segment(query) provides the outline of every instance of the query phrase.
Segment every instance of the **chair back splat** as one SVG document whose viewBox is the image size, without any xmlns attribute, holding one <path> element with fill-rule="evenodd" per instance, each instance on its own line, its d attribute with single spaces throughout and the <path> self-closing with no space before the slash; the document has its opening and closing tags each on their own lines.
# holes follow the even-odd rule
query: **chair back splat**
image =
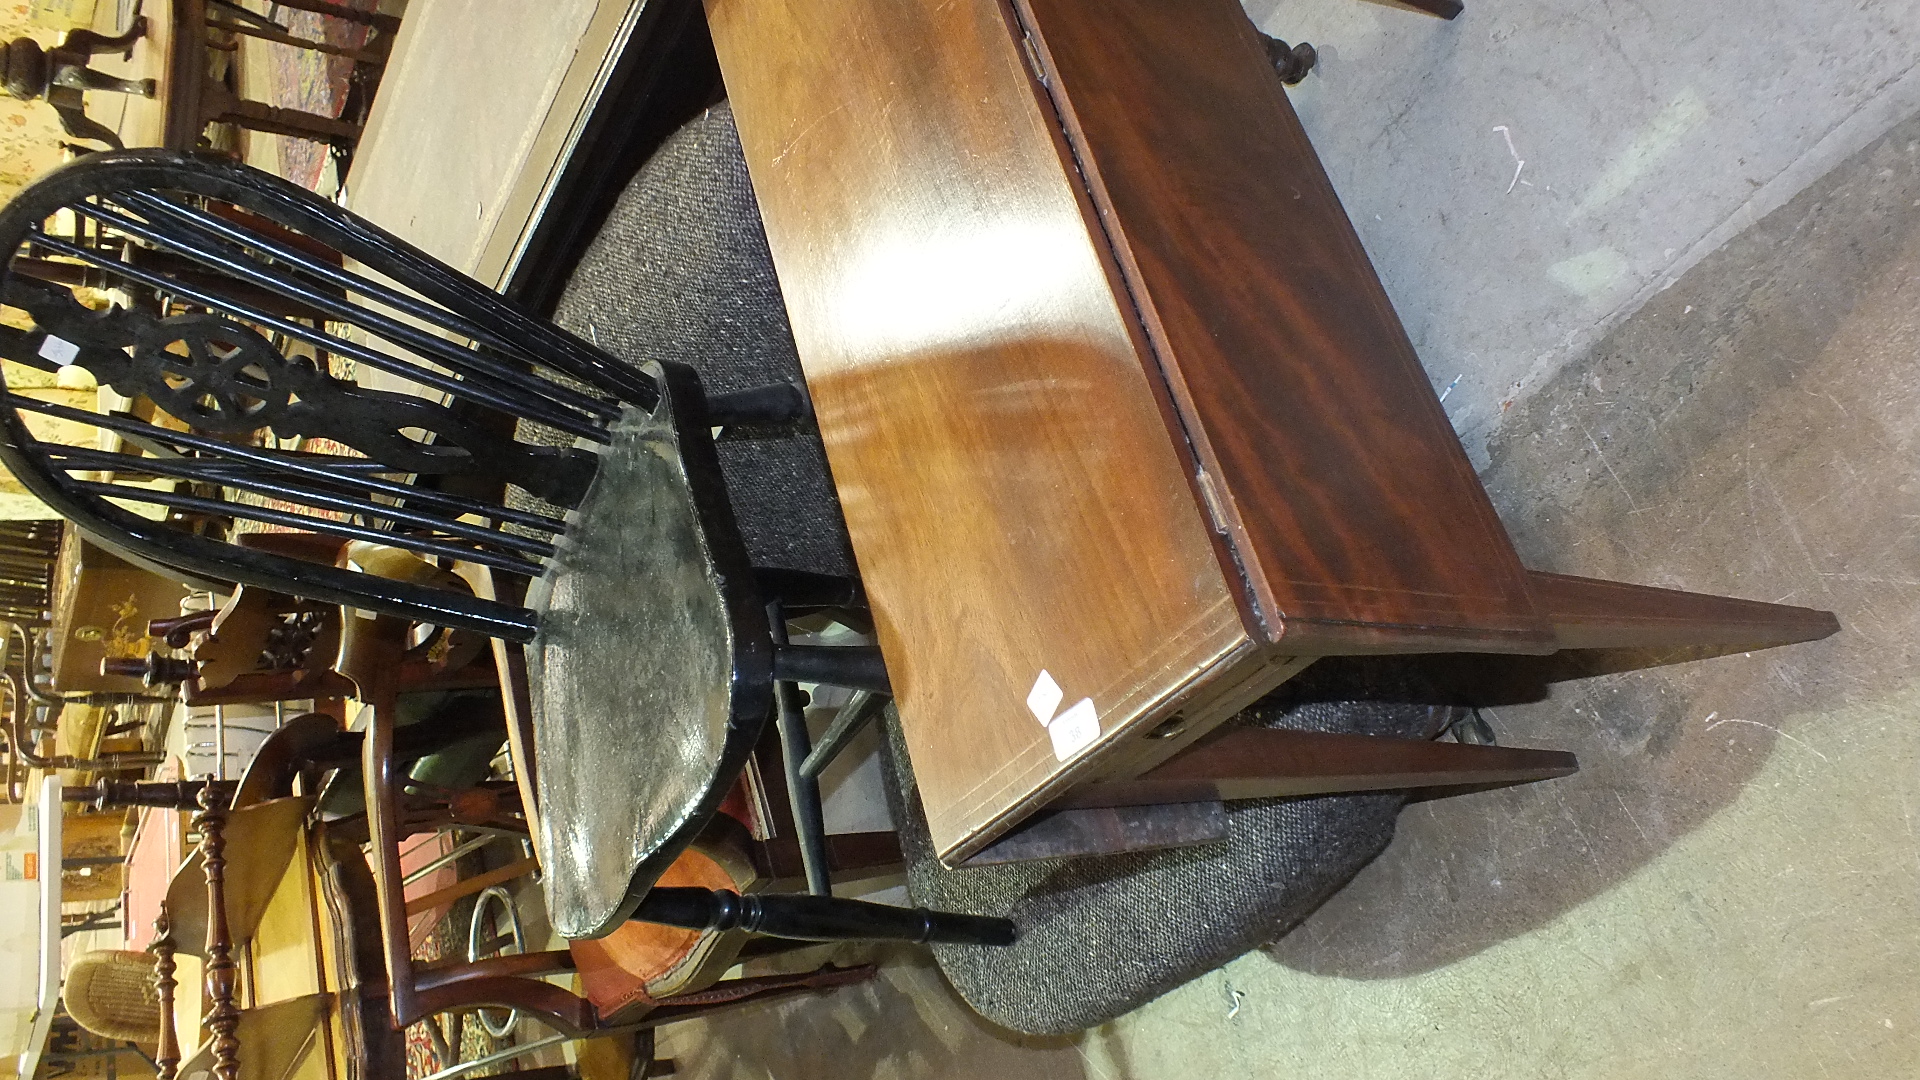
<svg viewBox="0 0 1920 1080">
<path fill-rule="evenodd" d="M 596 449 L 625 405 L 651 410 L 659 394 L 648 375 L 512 305 L 391 234 L 280 178 L 222 160 L 144 150 L 96 155 L 52 173 L 0 211 L 0 232 L 11 254 L 0 297 L 10 316 L 0 331 L 0 356 L 50 372 L 78 366 L 124 401 L 122 409 L 88 412 L 9 387 L 0 414 L 0 458 L 33 492 L 101 543 L 138 560 L 217 582 L 238 582 L 526 642 L 535 632 L 530 612 L 458 591 L 378 578 L 235 545 L 234 532 L 293 528 L 383 544 L 529 577 L 539 576 L 596 470 Z"/>
<path fill-rule="evenodd" d="M 890 685 L 877 648 L 790 644 L 772 623 L 795 611 L 863 605 L 864 591 L 851 579 L 751 566 L 714 444 L 714 430 L 806 424 L 812 414 L 803 386 L 783 383 L 708 396 L 693 367 L 657 359 L 628 364 L 526 312 L 416 248 L 305 189 L 226 160 L 147 150 L 99 154 L 46 175 L 0 210 L 0 239 L 10 257 L 0 284 L 0 356 L 49 373 L 80 367 L 102 387 L 97 412 L 71 407 L 29 386 L 0 386 L 0 458 L 32 491 L 103 547 L 166 573 L 238 592 L 209 620 L 154 626 L 171 640 L 213 633 L 194 653 L 208 679 L 259 652 L 269 675 L 299 663 L 256 644 L 304 599 L 376 614 L 311 625 L 311 640 L 338 640 L 327 685 L 372 706 L 359 754 L 371 875 L 392 1025 L 471 1005 L 517 1008 L 570 1032 L 596 1028 L 586 1001 L 485 960 L 455 977 L 413 969 L 399 849 L 409 835 L 445 822 L 422 817 L 395 731 L 419 623 L 523 643 L 529 735 L 515 762 L 530 771 L 549 921 L 566 938 L 604 936 L 632 917 L 721 932 L 737 928 L 793 937 L 1009 942 L 1011 923 L 865 905 L 827 895 L 787 898 L 652 887 L 718 813 L 766 728 L 776 680 L 832 683 L 884 694 Z M 213 919 L 208 947 L 216 1075 L 234 1080 L 231 934 Z M 199 787 L 209 884 L 220 890 L 226 786 Z"/>
</svg>

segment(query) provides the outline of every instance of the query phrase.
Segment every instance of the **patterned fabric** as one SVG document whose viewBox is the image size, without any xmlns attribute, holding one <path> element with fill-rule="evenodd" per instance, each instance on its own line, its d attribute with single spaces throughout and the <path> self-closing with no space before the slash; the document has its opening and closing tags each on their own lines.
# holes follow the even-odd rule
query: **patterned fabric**
<svg viewBox="0 0 1920 1080">
<path fill-rule="evenodd" d="M 266 52 L 270 77 L 266 103 L 331 117 L 339 117 L 347 101 L 354 64 L 350 58 L 254 39 L 243 47 Z M 277 18 L 293 36 L 348 47 L 363 47 L 372 35 L 369 27 L 309 12 L 282 8 Z M 278 140 L 278 156 L 281 175 L 305 187 L 316 188 L 320 182 L 328 151 L 324 144 L 309 140 L 283 137 Z M 378 0 L 335 0 L 361 10 L 375 10 Z"/>
<path fill-rule="evenodd" d="M 1286 933 L 1386 847 L 1405 796 L 1398 792 L 1250 801 L 1228 806 L 1229 837 L 1222 843 L 1154 852 L 947 870 L 935 858 L 894 712 L 888 707 L 889 756 L 896 782 L 888 791 L 909 865 L 909 889 L 915 903 L 931 908 L 1014 919 L 1021 938 L 1009 949 L 935 946 L 935 956 L 951 984 L 973 1008 L 998 1025 L 1032 1034 L 1065 1033 L 1097 1026 Z M 1228 724 L 1411 738 L 1435 736 L 1461 714 L 1456 709 L 1425 704 L 1432 696 L 1391 660 L 1340 658 L 1321 661 Z"/>
<path fill-rule="evenodd" d="M 418 1080 L 455 1064 L 456 1060 L 441 1052 L 440 1045 L 456 1052 L 458 1061 L 470 1061 L 504 1048 L 509 1041 L 493 1039 L 473 1016 L 442 1015 L 416 1023 L 405 1030 L 407 1080 Z M 473 909 L 473 899 L 466 898 L 454 905 L 452 911 L 438 922 L 413 955 L 417 964 L 450 959 L 465 960 L 467 932 Z M 474 1070 L 469 1076 L 501 1075 L 514 1069 L 514 1063 L 509 1062 Z M 439 1025 L 441 1037 L 437 1042 L 428 1029 L 429 1024 Z M 457 1029 L 457 1048 L 449 1036 Z"/>
</svg>

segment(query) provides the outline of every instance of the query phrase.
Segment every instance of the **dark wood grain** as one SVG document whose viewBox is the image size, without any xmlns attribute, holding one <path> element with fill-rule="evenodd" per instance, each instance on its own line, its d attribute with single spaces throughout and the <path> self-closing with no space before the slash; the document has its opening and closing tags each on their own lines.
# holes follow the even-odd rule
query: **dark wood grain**
<svg viewBox="0 0 1920 1080">
<path fill-rule="evenodd" d="M 1043 859 L 1069 858 L 1181 847 L 1225 840 L 1229 832 L 1224 803 L 1204 801 L 1048 810 L 1035 814 L 1017 828 L 964 861 L 964 867 L 974 867 Z"/>
<path fill-rule="evenodd" d="M 333 937 L 332 956 L 338 966 L 335 991 L 342 1034 L 348 1057 L 359 1064 L 359 1078 L 402 1076 L 405 1072 L 405 1045 L 400 1026 L 393 1023 L 385 971 L 376 888 L 368 863 L 357 844 L 321 824 L 311 834 L 320 874 L 320 895 L 328 910 L 327 926 Z"/>
<path fill-rule="evenodd" d="M 1025 55 L 993 0 L 938 4 L 919 0 L 710 0 L 709 19 L 815 408 L 938 847 L 949 852 L 1022 815 L 1097 755 L 1099 743 L 1128 739 L 1252 647 L 1233 584 L 1193 490 L 1192 471 L 1167 433 L 1170 416 L 1140 360 L 1142 338 L 1115 277 L 1054 120 L 1029 85 Z M 1024 701 L 1043 669 L 1066 691 L 1063 708 L 1090 697 L 1099 716 L 1100 739 L 1063 761 Z"/>
<path fill-rule="evenodd" d="M 1522 783 L 1573 774 L 1578 768 L 1574 754 L 1556 751 L 1263 728 L 1244 728 L 1224 734 L 1137 778 L 1085 785 L 1056 804 L 1062 807 L 1124 806 L 1300 796 L 1340 792 Z"/>
<path fill-rule="evenodd" d="M 233 939 L 227 910 L 225 836 L 227 809 L 216 786 L 208 783 L 200 789 L 200 811 L 193 820 L 202 837 L 202 854 L 207 893 L 207 920 L 205 988 L 211 1007 L 204 1020 L 212 1041 L 213 1074 L 219 1080 L 239 1080 L 239 1041 L 234 1034 L 241 1020 L 236 1002 L 238 971 L 233 956 Z"/>
<path fill-rule="evenodd" d="M 369 844 L 367 861 L 372 872 L 391 1012 L 396 1026 L 403 1027 L 424 1016 L 415 991 L 400 855 L 404 826 L 399 804 L 398 775 L 394 758 L 394 736 L 397 695 L 392 675 L 405 648 L 406 620 L 384 616 L 369 620 L 351 618 L 343 628 L 340 652 L 334 668 L 357 686 L 357 698 L 367 705 L 370 717 L 362 742 L 362 770 Z"/>
<path fill-rule="evenodd" d="M 1393 0 L 1391 1 L 1443 19 L 1452 20 L 1464 11 L 1464 4 L 1459 0 Z"/>
<path fill-rule="evenodd" d="M 1564 649 L 1716 646 L 1760 648 L 1825 638 L 1841 629 L 1837 619 L 1831 612 L 1535 571 L 1528 576 L 1536 601 L 1553 627 L 1558 646 Z"/>
<path fill-rule="evenodd" d="M 176 980 L 175 942 L 172 936 L 166 905 L 162 903 L 155 925 L 151 950 L 156 956 L 154 978 L 160 1018 L 155 1057 L 156 1080 L 174 1080 L 181 1057 L 174 1015 Z"/>
<path fill-rule="evenodd" d="M 1047 92 L 1058 110 L 1152 341 L 1153 360 L 1171 388 L 1241 559 L 1269 636 L 1301 654 L 1454 649 L 1531 652 L 1549 651 L 1552 638 L 1531 604 L 1522 568 L 1248 19 L 1237 0 L 1014 0 L 1044 62 Z"/>
<path fill-rule="evenodd" d="M 1238 0 L 706 0 L 713 37 L 892 685 L 937 854 L 958 863 L 1077 786 L 1124 782 L 1162 766 L 1317 655 L 1444 651 L 1546 653 L 1570 643 L 1727 642 L 1730 633 L 1784 642 L 1831 631 L 1830 618 L 1552 582 L 1524 570 Z M 1061 707 L 1091 699 L 1098 734 L 1058 751 L 1025 700 L 1043 669 L 1063 691 Z M 1415 785 L 1420 770 L 1387 766 L 1351 781 L 1363 788 Z M 1536 759 L 1507 772 L 1546 775 L 1562 765 Z"/>
<path fill-rule="evenodd" d="M 171 16 L 167 38 L 167 51 L 159 91 L 163 101 L 161 145 L 178 150 L 196 150 L 206 122 L 201 95 L 207 85 L 206 0 L 170 0 L 169 9 Z"/>
</svg>

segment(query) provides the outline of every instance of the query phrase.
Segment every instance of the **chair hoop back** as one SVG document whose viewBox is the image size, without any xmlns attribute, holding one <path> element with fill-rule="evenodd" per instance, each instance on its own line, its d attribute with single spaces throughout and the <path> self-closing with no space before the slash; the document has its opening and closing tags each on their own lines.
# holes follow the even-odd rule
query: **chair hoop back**
<svg viewBox="0 0 1920 1080">
<path fill-rule="evenodd" d="M 541 574 L 596 469 L 595 450 L 624 403 L 650 409 L 660 392 L 650 377 L 514 305 L 410 244 L 304 188 L 228 160 L 155 150 L 102 153 L 53 171 L 0 209 L 0 236 L 11 255 L 0 288 L 0 356 L 56 376 L 69 366 L 86 370 L 118 407 L 74 408 L 31 386 L 7 386 L 0 414 L 0 458 L 34 494 L 115 553 L 201 579 L 241 583 L 525 641 L 534 635 L 530 612 L 460 592 L 383 579 L 233 544 L 232 534 L 252 530 L 303 530 L 392 546 L 532 578 Z"/>
</svg>

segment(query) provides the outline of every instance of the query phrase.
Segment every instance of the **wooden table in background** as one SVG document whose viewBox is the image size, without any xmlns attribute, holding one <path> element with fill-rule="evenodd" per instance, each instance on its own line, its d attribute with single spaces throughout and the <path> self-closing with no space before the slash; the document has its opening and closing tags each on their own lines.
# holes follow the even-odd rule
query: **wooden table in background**
<svg viewBox="0 0 1920 1080">
<path fill-rule="evenodd" d="M 1527 572 L 1518 560 L 1245 14 L 1235 0 L 707 0 L 709 20 L 937 848 L 946 861 L 965 860 L 1030 813 L 1089 781 L 1139 777 L 1319 655 L 1394 652 L 1549 652 L 1562 647 L 1792 641 L 1833 632 L 1831 615 Z"/>
</svg>

